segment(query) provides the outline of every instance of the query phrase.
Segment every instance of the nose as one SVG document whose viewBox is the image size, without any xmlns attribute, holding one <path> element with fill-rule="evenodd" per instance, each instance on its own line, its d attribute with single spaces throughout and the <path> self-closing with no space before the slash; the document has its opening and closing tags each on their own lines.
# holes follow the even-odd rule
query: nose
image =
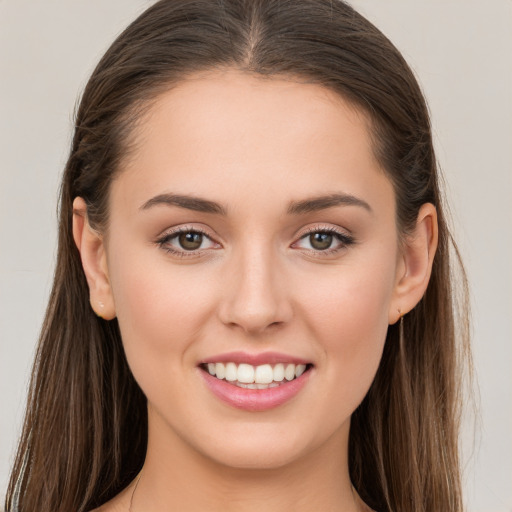
<svg viewBox="0 0 512 512">
<path fill-rule="evenodd" d="M 238 328 L 249 334 L 260 334 L 272 328 L 286 324 L 292 317 L 292 307 L 288 296 L 288 290 L 276 256 L 268 247 L 247 251 L 230 264 L 225 281 L 223 291 L 223 297 L 219 309 L 220 320 L 229 327 Z"/>
</svg>

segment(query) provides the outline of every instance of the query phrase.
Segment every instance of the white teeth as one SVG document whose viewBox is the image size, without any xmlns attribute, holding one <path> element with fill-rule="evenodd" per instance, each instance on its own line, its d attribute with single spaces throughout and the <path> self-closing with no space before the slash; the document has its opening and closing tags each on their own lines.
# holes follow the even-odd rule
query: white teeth
<svg viewBox="0 0 512 512">
<path fill-rule="evenodd" d="M 276 365 L 275 366 L 273 372 L 273 380 L 277 382 L 280 382 L 284 380 L 285 373 L 284 366 L 284 365 L 280 363 Z"/>
<path fill-rule="evenodd" d="M 237 380 L 242 383 L 246 383 L 249 384 L 254 382 L 254 377 L 255 371 L 253 366 L 246 364 L 239 364 L 237 374 L 238 378 Z M 219 378 L 218 374 L 216 378 Z"/>
<path fill-rule="evenodd" d="M 274 379 L 273 370 L 269 364 L 264 364 L 266 365 L 261 365 L 256 367 L 254 378 L 254 381 L 259 384 L 267 384 L 271 383 Z"/>
<path fill-rule="evenodd" d="M 293 364 L 288 364 L 286 367 L 284 374 L 284 377 L 289 381 L 293 380 L 295 377 L 295 365 Z"/>
<path fill-rule="evenodd" d="M 304 372 L 306 368 L 306 365 L 297 365 L 297 366 L 295 370 L 295 377 L 300 377 Z"/>
<path fill-rule="evenodd" d="M 225 365 L 222 363 L 216 363 L 215 368 L 215 370 L 217 378 L 222 379 L 226 378 L 225 377 Z"/>
<path fill-rule="evenodd" d="M 225 379 L 228 381 L 236 381 L 238 377 L 237 371 L 237 367 L 235 363 L 230 362 L 226 364 L 225 371 Z"/>
<path fill-rule="evenodd" d="M 280 383 L 274 382 L 267 384 L 259 384 L 253 383 L 251 384 L 241 383 L 237 381 L 233 383 L 239 387 L 241 387 L 247 389 L 259 389 L 257 390 L 272 388 L 279 387 Z"/>
<path fill-rule="evenodd" d="M 208 363 L 207 368 L 208 372 L 219 379 L 224 379 L 238 386 L 251 389 L 266 389 L 270 387 L 278 387 L 283 380 L 290 381 L 301 376 L 306 371 L 306 365 L 302 364 L 295 365 L 291 363 L 286 364 L 279 363 L 273 366 L 269 364 L 260 365 L 255 367 L 251 365 L 242 363 L 238 365 L 232 362 L 226 363 Z"/>
</svg>

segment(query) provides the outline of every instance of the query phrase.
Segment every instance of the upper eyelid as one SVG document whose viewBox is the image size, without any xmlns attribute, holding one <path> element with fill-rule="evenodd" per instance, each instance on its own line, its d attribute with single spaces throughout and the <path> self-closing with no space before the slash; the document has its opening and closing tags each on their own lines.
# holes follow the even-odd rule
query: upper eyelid
<svg viewBox="0 0 512 512">
<path fill-rule="evenodd" d="M 206 236 L 212 240 L 218 243 L 215 236 L 208 230 L 200 226 L 179 225 L 181 226 L 170 228 L 163 231 L 157 238 L 159 240 L 169 237 L 182 233 L 191 232 L 196 232 Z"/>
<path fill-rule="evenodd" d="M 320 224 L 318 225 L 310 226 L 302 229 L 298 231 L 296 235 L 296 239 L 300 239 L 304 237 L 313 233 L 320 232 L 328 232 L 337 234 L 348 237 L 352 237 L 350 230 L 346 229 L 336 226 L 324 224 Z"/>
</svg>

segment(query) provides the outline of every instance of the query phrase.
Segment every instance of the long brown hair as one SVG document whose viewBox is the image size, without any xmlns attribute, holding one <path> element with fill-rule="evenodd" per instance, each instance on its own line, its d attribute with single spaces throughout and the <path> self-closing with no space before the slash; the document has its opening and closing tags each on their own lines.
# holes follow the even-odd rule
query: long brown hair
<svg viewBox="0 0 512 512">
<path fill-rule="evenodd" d="M 461 293 L 455 296 L 453 269 L 460 260 L 446 223 L 427 107 L 415 77 L 397 49 L 378 29 L 341 0 L 162 0 L 148 9 L 118 37 L 99 63 L 85 89 L 77 114 L 74 137 L 61 188 L 58 258 L 53 287 L 34 366 L 24 427 L 6 499 L 6 510 L 25 512 L 84 512 L 99 505 L 116 495 L 132 480 L 144 462 L 147 438 L 146 402 L 127 365 L 116 319 L 108 322 L 96 317 L 89 304 L 87 285 L 72 234 L 72 201 L 79 195 L 87 201 L 89 221 L 100 230 L 107 226 L 109 186 L 131 149 L 130 134 L 147 106 L 162 92 L 196 71 L 229 67 L 264 76 L 284 76 L 322 85 L 338 93 L 369 116 L 375 155 L 395 188 L 398 229 L 403 235 L 414 226 L 420 206 L 428 201 L 438 208 L 439 244 L 428 289 L 417 307 L 403 319 L 401 337 L 399 324 L 389 327 L 382 362 L 369 392 L 352 417 L 349 445 L 350 474 L 355 488 L 369 505 L 380 512 L 460 512 L 462 506 L 458 450 L 461 368 L 468 351 L 465 277 L 463 271 L 459 275 Z"/>
</svg>

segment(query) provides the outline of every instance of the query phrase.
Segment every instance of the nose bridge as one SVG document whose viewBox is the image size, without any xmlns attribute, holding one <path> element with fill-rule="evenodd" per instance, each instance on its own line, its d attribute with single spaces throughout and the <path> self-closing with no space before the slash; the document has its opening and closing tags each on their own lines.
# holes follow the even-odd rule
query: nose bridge
<svg viewBox="0 0 512 512">
<path fill-rule="evenodd" d="M 261 332 L 270 326 L 286 322 L 291 314 L 291 308 L 286 297 L 286 291 L 279 279 L 279 259 L 269 243 L 256 243 L 252 240 L 236 251 L 230 266 L 229 281 L 226 285 L 224 299 L 222 306 L 222 319 L 225 324 L 236 325 L 248 332 Z"/>
</svg>

